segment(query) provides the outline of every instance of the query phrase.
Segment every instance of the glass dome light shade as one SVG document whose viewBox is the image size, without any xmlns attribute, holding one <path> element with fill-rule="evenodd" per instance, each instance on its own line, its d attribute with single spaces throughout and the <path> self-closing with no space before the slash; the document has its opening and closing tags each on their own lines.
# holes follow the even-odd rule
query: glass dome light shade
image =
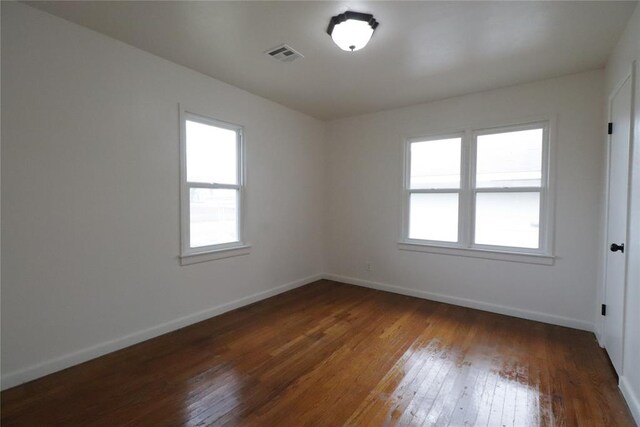
<svg viewBox="0 0 640 427">
<path fill-rule="evenodd" d="M 345 51 L 356 51 L 362 49 L 369 41 L 374 31 L 379 23 L 369 14 L 348 11 L 342 14 L 332 17 L 327 32 L 332 38 L 338 47 Z"/>
</svg>

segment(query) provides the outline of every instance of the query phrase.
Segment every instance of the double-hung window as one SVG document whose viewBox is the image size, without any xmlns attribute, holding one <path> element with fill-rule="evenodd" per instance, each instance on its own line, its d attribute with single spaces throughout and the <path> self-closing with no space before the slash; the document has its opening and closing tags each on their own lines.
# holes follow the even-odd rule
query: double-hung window
<svg viewBox="0 0 640 427">
<path fill-rule="evenodd" d="M 237 255 L 242 255 L 248 251 L 248 247 L 243 241 L 243 203 L 244 181 L 243 127 L 185 111 L 181 113 L 181 219 L 182 263 L 186 264 Z"/>
<path fill-rule="evenodd" d="M 447 243 L 447 244 L 460 242 L 460 204 L 462 184 L 462 146 L 463 134 L 433 138 L 413 140 L 409 143 L 410 172 L 408 185 L 409 221 L 408 234 L 409 239 Z"/>
<path fill-rule="evenodd" d="M 418 250 L 418 246 L 429 247 L 426 251 L 447 253 L 500 259 L 499 254 L 530 255 L 526 257 L 505 259 L 551 263 L 551 211 L 549 196 L 549 125 L 547 121 L 500 128 L 484 129 L 468 129 L 457 133 L 434 137 L 409 139 L 406 144 L 405 205 L 404 233 L 400 248 Z"/>
</svg>

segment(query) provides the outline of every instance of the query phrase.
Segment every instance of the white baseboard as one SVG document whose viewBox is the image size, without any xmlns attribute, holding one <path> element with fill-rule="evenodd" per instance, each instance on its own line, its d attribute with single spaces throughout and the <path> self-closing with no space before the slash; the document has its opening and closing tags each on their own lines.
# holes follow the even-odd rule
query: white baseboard
<svg viewBox="0 0 640 427">
<path fill-rule="evenodd" d="M 595 325 L 594 323 L 594 334 L 596 337 L 597 342 L 600 347 L 604 349 L 605 347 L 604 338 L 601 332 L 601 330 L 596 323 Z"/>
<path fill-rule="evenodd" d="M 439 294 L 426 291 L 402 287 L 376 282 L 370 281 L 344 276 L 329 274 L 325 274 L 323 278 L 335 281 L 404 295 L 446 303 L 485 311 L 558 325 L 593 332 L 594 330 L 594 325 L 588 322 L 541 312 L 526 310 L 463 298 Z"/>
<path fill-rule="evenodd" d="M 295 281 L 261 292 L 201 311 L 143 330 L 109 341 L 89 347 L 49 360 L 30 366 L 24 369 L 3 374 L 1 380 L 1 389 L 3 390 L 67 368 L 135 344 L 227 312 L 313 282 L 321 279 L 323 275 L 315 275 Z"/>
<path fill-rule="evenodd" d="M 619 387 L 629 407 L 633 417 L 637 425 L 640 425 L 640 400 L 639 398 L 632 389 L 626 376 L 620 376 L 619 381 Z"/>
</svg>

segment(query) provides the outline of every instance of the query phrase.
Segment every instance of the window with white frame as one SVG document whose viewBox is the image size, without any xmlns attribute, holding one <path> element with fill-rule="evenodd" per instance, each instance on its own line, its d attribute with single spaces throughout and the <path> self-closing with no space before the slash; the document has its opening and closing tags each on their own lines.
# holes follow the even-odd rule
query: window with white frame
<svg viewBox="0 0 640 427">
<path fill-rule="evenodd" d="M 549 236 L 551 228 L 548 184 L 549 160 L 549 122 L 538 122 L 523 125 L 468 131 L 434 137 L 408 139 L 406 147 L 405 210 L 404 242 L 412 244 L 490 251 L 550 255 Z"/>
<path fill-rule="evenodd" d="M 244 247 L 242 221 L 244 178 L 243 134 L 242 127 L 185 111 L 182 111 L 181 124 L 181 212 L 182 258 Z"/>
</svg>

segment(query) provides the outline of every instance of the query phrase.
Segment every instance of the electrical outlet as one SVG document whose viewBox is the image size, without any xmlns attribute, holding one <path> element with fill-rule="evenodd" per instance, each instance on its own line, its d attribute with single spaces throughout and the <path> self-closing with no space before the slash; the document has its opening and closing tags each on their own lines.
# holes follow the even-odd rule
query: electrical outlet
<svg viewBox="0 0 640 427">
<path fill-rule="evenodd" d="M 371 271 L 371 263 L 367 263 L 366 266 L 366 271 Z"/>
</svg>

